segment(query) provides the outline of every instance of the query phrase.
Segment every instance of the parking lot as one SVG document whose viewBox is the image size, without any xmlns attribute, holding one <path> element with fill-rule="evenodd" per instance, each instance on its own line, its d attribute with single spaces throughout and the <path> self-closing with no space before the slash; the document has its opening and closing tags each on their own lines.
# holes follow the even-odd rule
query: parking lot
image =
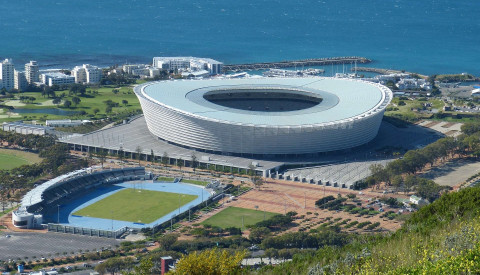
<svg viewBox="0 0 480 275">
<path fill-rule="evenodd" d="M 93 251 L 99 250 L 103 248 L 114 248 L 120 241 L 112 239 L 57 233 L 28 233 L 0 232 L 0 260 L 16 260 L 19 258 L 23 260 L 27 257 L 32 261 L 34 256 L 38 259 L 43 257 L 48 258 L 59 256 L 64 256 L 65 252 L 71 255 L 71 252 L 80 253 L 81 250 L 86 253 L 86 250 Z"/>
</svg>

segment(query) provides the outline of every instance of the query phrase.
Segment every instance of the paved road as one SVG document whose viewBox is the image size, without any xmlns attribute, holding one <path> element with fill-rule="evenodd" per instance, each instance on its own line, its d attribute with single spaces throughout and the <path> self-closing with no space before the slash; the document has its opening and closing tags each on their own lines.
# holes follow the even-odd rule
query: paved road
<svg viewBox="0 0 480 275">
<path fill-rule="evenodd" d="M 121 242 L 117 240 L 94 237 L 57 233 L 14 233 L 0 232 L 0 260 L 4 260 L 21 258 L 22 260 L 28 256 L 30 260 L 34 255 L 38 258 L 44 257 L 48 258 L 54 256 L 58 252 L 61 256 L 66 251 L 70 256 L 72 251 L 78 254 L 80 249 L 85 250 L 95 251 L 103 248 L 113 247 Z M 7 233 L 11 237 L 6 237 Z"/>
</svg>

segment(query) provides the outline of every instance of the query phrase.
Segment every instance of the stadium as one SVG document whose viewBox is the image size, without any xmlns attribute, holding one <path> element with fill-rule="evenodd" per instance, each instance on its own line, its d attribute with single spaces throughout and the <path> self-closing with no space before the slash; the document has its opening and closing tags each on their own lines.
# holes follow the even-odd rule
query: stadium
<svg viewBox="0 0 480 275">
<path fill-rule="evenodd" d="M 128 230 L 156 226 L 166 222 L 172 218 L 200 204 L 211 197 L 211 193 L 206 189 L 194 185 L 177 182 L 159 182 L 152 180 L 154 176 L 143 167 L 122 168 L 124 169 L 97 170 L 90 168 L 78 170 L 52 179 L 34 188 L 23 197 L 20 208 L 12 213 L 12 222 L 15 227 L 27 229 L 45 227 L 50 231 L 104 237 L 117 237 Z"/>
<path fill-rule="evenodd" d="M 342 150 L 352 148 L 369 142 L 377 135 L 385 109 L 392 98 L 392 92 L 386 87 L 379 84 L 353 79 L 318 78 L 249 78 L 247 79 L 218 79 L 150 82 L 136 87 L 135 92 L 140 101 L 149 131 L 159 139 L 178 146 L 203 152 L 237 156 L 297 155 Z"/>
</svg>

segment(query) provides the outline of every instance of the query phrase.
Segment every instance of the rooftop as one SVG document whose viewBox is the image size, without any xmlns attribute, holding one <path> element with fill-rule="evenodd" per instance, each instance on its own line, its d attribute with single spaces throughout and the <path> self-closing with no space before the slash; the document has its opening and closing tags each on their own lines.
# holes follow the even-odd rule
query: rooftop
<svg viewBox="0 0 480 275">
<path fill-rule="evenodd" d="M 145 84 L 139 87 L 147 98 L 160 104 L 193 116 L 200 116 L 204 118 L 226 123 L 275 126 L 310 125 L 327 124 L 344 120 L 351 120 L 362 117 L 369 113 L 377 111 L 387 105 L 391 98 L 391 91 L 380 85 L 364 81 L 347 79 L 320 78 L 251 78 L 249 79 L 219 79 L 197 80 L 164 81 Z M 237 90 L 241 89 L 284 90 L 297 91 L 314 95 L 324 99 L 321 103 L 311 108 L 296 111 L 284 112 L 257 112 L 224 107 L 213 103 L 203 98 L 204 93 L 216 90 L 229 90 L 227 89 Z M 257 115 L 253 122 L 252 115 Z"/>
</svg>

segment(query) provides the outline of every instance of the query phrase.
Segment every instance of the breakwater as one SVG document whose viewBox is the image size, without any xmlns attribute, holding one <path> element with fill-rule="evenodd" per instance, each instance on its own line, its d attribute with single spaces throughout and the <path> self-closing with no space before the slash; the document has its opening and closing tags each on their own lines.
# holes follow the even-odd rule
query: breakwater
<svg viewBox="0 0 480 275">
<path fill-rule="evenodd" d="M 360 64 L 366 64 L 371 62 L 369 58 L 361 57 L 354 56 L 352 57 L 338 57 L 326 58 L 310 59 L 289 61 L 271 62 L 252 63 L 242 64 L 225 64 L 223 67 L 224 72 L 236 71 L 247 70 L 256 70 L 274 68 L 290 68 L 294 67 L 317 66 L 329 65 L 342 64 L 351 64 L 355 63 Z"/>
</svg>

